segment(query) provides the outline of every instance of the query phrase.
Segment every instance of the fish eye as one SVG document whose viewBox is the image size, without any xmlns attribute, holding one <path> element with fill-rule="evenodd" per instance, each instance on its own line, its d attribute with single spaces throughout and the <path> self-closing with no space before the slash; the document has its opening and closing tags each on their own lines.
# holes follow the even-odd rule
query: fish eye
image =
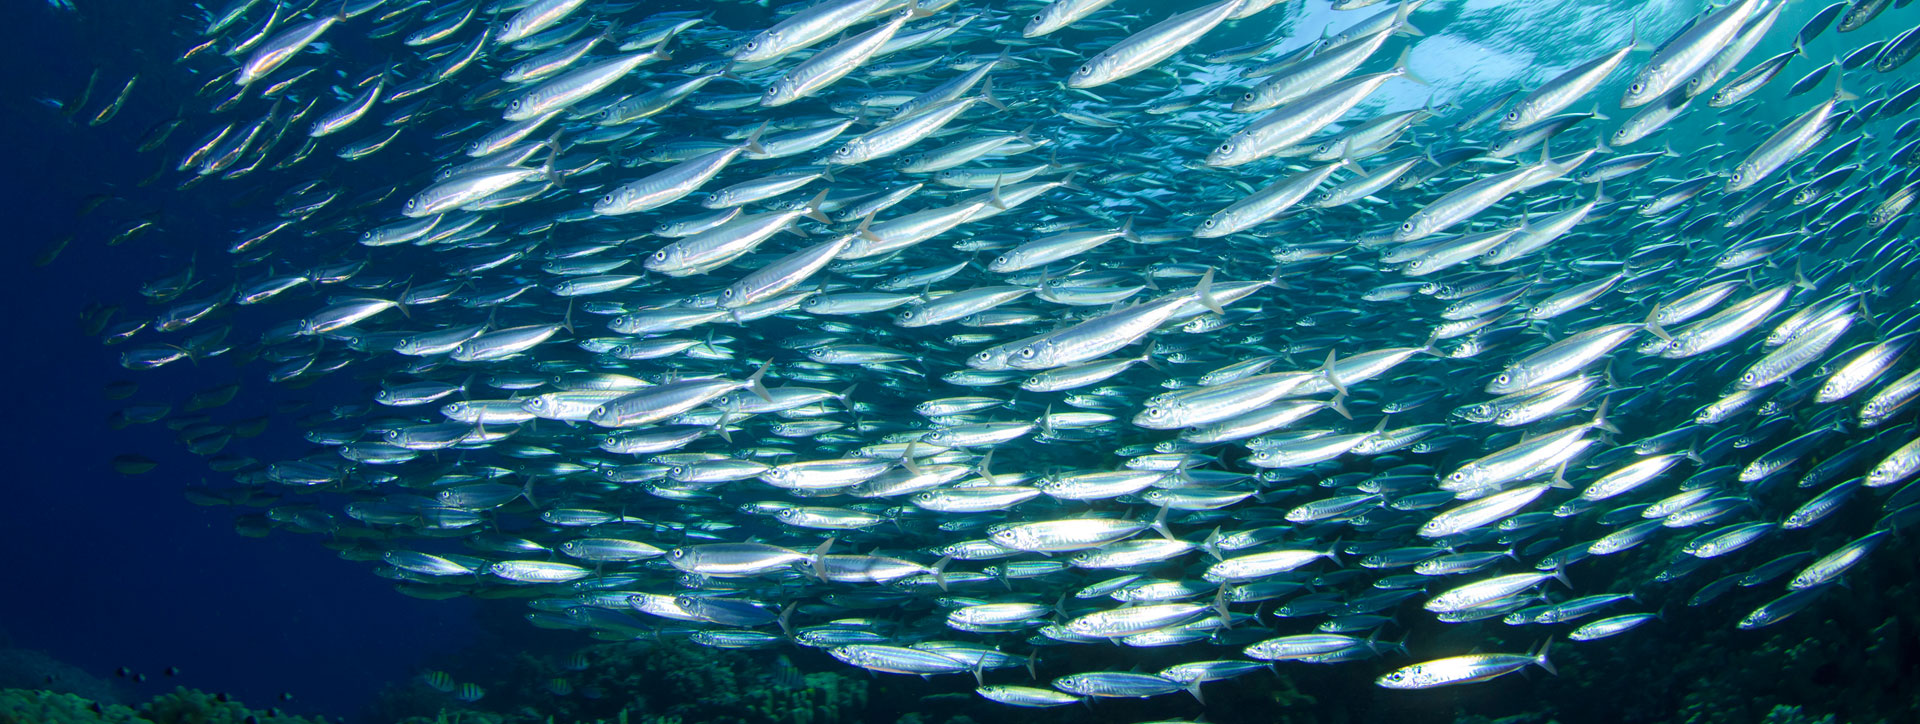
<svg viewBox="0 0 1920 724">
<path fill-rule="evenodd" d="M 750 40 L 745 44 L 744 48 L 749 51 L 757 50 L 761 45 L 756 41 Z"/>
<path fill-rule="evenodd" d="M 1518 121 L 1520 117 L 1519 111 L 1516 109 L 1509 111 L 1506 115 L 1506 119 L 1510 121 Z"/>
<path fill-rule="evenodd" d="M 1234 152 L 1235 148 L 1232 143 L 1224 143 L 1216 149 L 1216 152 L 1220 154 L 1230 154 Z"/>
<path fill-rule="evenodd" d="M 732 298 L 734 295 L 734 291 L 730 288 L 723 290 L 721 294 L 723 298 Z"/>
<path fill-rule="evenodd" d="M 996 258 L 995 263 L 998 264 L 1003 265 L 1011 263 L 1011 259 L 1009 255 L 1002 255 Z"/>
<path fill-rule="evenodd" d="M 1400 228 L 1404 231 L 1413 231 L 1415 224 L 1410 220 L 1403 223 Z"/>
<path fill-rule="evenodd" d="M 1030 348 L 1024 348 L 1018 353 L 1024 358 L 1030 359 L 1035 356 L 1035 351 Z"/>
<path fill-rule="evenodd" d="M 1496 378 L 1496 381 L 1501 384 L 1510 384 L 1512 381 L 1511 375 L 1503 373 Z"/>
<path fill-rule="evenodd" d="M 1242 97 L 1243 100 L 1249 102 L 1256 100 L 1256 95 L 1252 92 L 1246 92 Z"/>
<path fill-rule="evenodd" d="M 845 156 L 849 156 L 853 153 L 851 147 L 847 146 L 844 146 L 836 150 L 836 155 Z"/>
<path fill-rule="evenodd" d="M 1645 84 L 1641 82 L 1636 82 L 1630 85 L 1629 90 L 1630 93 L 1638 94 L 1645 91 Z"/>
<path fill-rule="evenodd" d="M 1091 63 L 1080 66 L 1075 72 L 1075 75 L 1082 76 L 1092 75 L 1093 71 L 1093 67 Z"/>
<path fill-rule="evenodd" d="M 668 255 L 665 250 L 656 251 L 656 252 L 653 256 L 656 261 L 665 261 Z"/>
<path fill-rule="evenodd" d="M 1203 222 L 1202 226 L 1206 228 L 1212 228 L 1217 226 L 1217 222 L 1213 219 L 1209 218 Z"/>
<path fill-rule="evenodd" d="M 514 99 L 510 104 L 510 108 L 517 109 L 521 107 L 523 103 L 518 99 Z"/>
</svg>

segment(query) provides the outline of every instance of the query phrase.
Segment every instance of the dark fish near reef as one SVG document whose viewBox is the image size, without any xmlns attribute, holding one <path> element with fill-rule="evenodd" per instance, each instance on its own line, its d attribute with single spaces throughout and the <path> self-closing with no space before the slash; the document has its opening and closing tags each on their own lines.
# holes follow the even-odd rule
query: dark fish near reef
<svg viewBox="0 0 1920 724">
<path fill-rule="evenodd" d="M 127 453 L 113 456 L 111 465 L 115 471 L 121 474 L 130 476 L 143 474 L 152 470 L 158 465 L 157 461 L 136 453 Z"/>
</svg>

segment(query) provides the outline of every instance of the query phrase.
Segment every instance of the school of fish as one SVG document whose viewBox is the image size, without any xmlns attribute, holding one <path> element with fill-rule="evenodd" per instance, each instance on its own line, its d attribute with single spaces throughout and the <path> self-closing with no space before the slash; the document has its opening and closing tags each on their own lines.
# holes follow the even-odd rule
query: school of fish
<svg viewBox="0 0 1920 724">
<path fill-rule="evenodd" d="M 1551 666 L 1549 648 L 1661 630 L 1660 609 L 1737 601 L 1740 628 L 1767 627 L 1814 607 L 1920 513 L 1918 254 L 1906 229 L 1920 186 L 1920 85 L 1901 71 L 1920 49 L 1920 29 L 1892 25 L 1904 0 L 1856 0 L 1811 8 L 1779 0 L 1730 0 L 1651 36 L 1630 9 L 1617 11 L 1602 51 L 1523 86 L 1461 96 L 1452 78 L 1418 72 L 1425 0 L 1336 0 L 1337 27 L 1291 28 L 1298 2 L 846 0 L 671 9 L 641 0 L 240 0 L 182 19 L 169 50 L 201 93 L 139 144 L 166 159 L 152 181 L 187 195 L 284 188 L 236 229 L 89 322 L 131 370 L 235 360 L 241 382 L 125 410 L 121 423 L 173 420 L 184 445 L 231 478 L 188 491 L 196 502 L 240 507 L 254 526 L 322 535 L 412 596 L 524 598 L 529 623 L 611 641 L 671 635 L 722 648 L 812 647 L 871 672 L 977 677 L 979 696 L 1019 708 L 1189 693 L 1274 666 L 1343 665 L 1389 689 L 1440 688 Z M 261 462 L 228 445 L 266 429 L 213 414 L 248 385 L 312 386 L 346 395 L 300 417 L 305 456 Z M 1411 620 L 1480 628 L 1492 653 L 1427 650 L 1403 642 Z M 89 86 L 59 110 L 99 126 L 135 91 L 131 79 L 101 111 Z M 1059 670 L 1045 652 L 1064 646 L 1119 652 L 1106 670 Z M 1186 664 L 1134 670 L 1124 652 L 1144 646 L 1191 652 Z M 1641 580 L 1583 576 L 1584 560 L 1640 560 Z M 1460 100 L 1382 110 L 1391 95 Z M 166 232 L 139 218 L 109 242 Z"/>
</svg>

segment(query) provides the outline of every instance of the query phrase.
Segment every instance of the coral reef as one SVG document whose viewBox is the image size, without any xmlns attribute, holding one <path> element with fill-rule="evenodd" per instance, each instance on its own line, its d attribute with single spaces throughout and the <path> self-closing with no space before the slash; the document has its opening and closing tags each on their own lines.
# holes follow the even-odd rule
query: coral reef
<svg viewBox="0 0 1920 724">
<path fill-rule="evenodd" d="M 134 710 L 120 704 L 102 704 L 76 695 L 43 690 L 7 689 L 0 691 L 0 724 L 139 724 L 143 722 Z"/>
<path fill-rule="evenodd" d="M 196 690 L 177 688 L 172 692 L 160 695 L 136 709 L 121 704 L 103 703 L 73 694 L 33 689 L 0 689 L 0 724 L 327 724 L 324 718 L 309 718 L 279 713 L 273 710 L 254 711 L 237 702 Z"/>
<path fill-rule="evenodd" d="M 106 704 L 122 703 L 123 697 L 113 684 L 39 651 L 19 648 L 0 648 L 0 689 L 30 689 L 73 694 L 86 699 Z"/>
<path fill-rule="evenodd" d="M 272 709 L 263 712 L 249 709 L 238 701 L 196 690 L 178 687 L 174 691 L 157 696 L 140 708 L 139 716 L 144 720 L 159 724 L 325 724 L 325 718 L 308 718 L 280 713 Z"/>
<path fill-rule="evenodd" d="M 864 724 L 859 714 L 867 708 L 869 683 L 850 671 L 803 674 L 789 665 L 767 667 L 765 659 L 734 651 L 711 650 L 683 641 L 667 640 L 590 646 L 578 654 L 572 664 L 578 671 L 541 657 L 517 653 L 502 666 L 496 661 L 491 668 L 507 674 L 483 678 L 487 698 L 462 705 L 418 682 L 386 691 L 374 716 L 416 724 L 469 721 L 475 724 L 544 724 L 548 722 L 612 722 L 710 724 Z M 483 672 L 454 670 L 457 678 L 470 681 Z M 427 714 L 422 704 L 439 709 Z"/>
</svg>

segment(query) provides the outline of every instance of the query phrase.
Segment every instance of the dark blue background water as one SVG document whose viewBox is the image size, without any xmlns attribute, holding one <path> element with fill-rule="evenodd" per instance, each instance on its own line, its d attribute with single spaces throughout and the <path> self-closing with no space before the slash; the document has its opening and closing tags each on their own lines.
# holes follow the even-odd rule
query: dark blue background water
<svg viewBox="0 0 1920 724">
<path fill-rule="evenodd" d="M 473 604 L 463 601 L 428 602 L 401 596 L 364 564 L 341 560 L 313 539 L 279 532 L 264 540 L 236 536 L 230 509 L 192 506 L 182 488 L 215 473 L 180 447 L 160 424 L 109 431 L 106 418 L 129 401 L 161 400 L 178 405 L 192 392 L 235 377 L 230 362 L 137 375 L 115 365 L 118 353 L 83 335 L 77 317 L 85 301 L 124 303 L 138 283 L 186 265 L 185 247 L 198 240 L 215 250 L 233 236 L 219 209 L 179 208 L 171 186 L 135 187 L 174 151 L 137 154 L 133 147 L 146 128 L 172 114 L 158 69 L 148 69 L 124 112 L 103 127 L 76 126 L 36 98 L 72 98 L 96 62 L 105 69 L 89 110 L 105 103 L 140 64 L 168 62 L 130 52 L 128 38 L 145 21 L 181 25 L 154 7 L 151 15 L 123 15 L 83 0 L 81 16 L 51 12 L 43 2 L 0 3 L 0 26 L 12 31 L 0 46 L 0 64 L 9 69 L 0 126 L 10 160 L 4 183 L 7 226 L 0 309 L 5 309 L 5 491 L 0 507 L 0 625 L 17 647 L 39 649 L 105 678 L 121 666 L 153 676 L 133 701 L 179 685 L 232 693 L 253 706 L 338 716 L 358 712 L 384 684 L 408 676 L 430 654 L 456 649 L 474 635 Z M 117 224 L 158 209 L 162 230 L 115 249 L 104 246 Z M 255 373 L 224 417 L 268 413 L 263 380 Z M 138 452 L 161 462 L 155 471 L 132 478 L 115 474 L 108 461 L 121 452 Z M 53 265 L 36 269 L 33 256 L 62 233 L 78 236 Z M 101 386 L 118 378 L 138 381 L 142 392 L 126 402 L 106 400 Z M 83 220 L 74 214 L 85 196 L 105 191 L 120 196 Z M 149 51 L 185 42 L 155 43 L 150 35 L 138 44 Z M 267 435 L 293 436 L 282 420 Z M 168 665 L 182 669 L 178 680 L 160 675 Z M 151 316 L 158 308 L 135 308 L 128 314 Z"/>
</svg>

